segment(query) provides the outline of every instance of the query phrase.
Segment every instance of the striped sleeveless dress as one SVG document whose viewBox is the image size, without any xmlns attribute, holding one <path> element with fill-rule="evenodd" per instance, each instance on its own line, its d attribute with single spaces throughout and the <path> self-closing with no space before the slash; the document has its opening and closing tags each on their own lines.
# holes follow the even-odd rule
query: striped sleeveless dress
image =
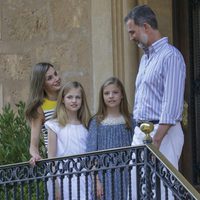
<svg viewBox="0 0 200 200">
<path fill-rule="evenodd" d="M 41 130 L 43 135 L 44 143 L 47 149 L 48 141 L 48 132 L 46 128 L 45 127 L 44 123 L 50 119 L 51 119 L 55 110 L 57 103 L 57 101 L 54 101 L 44 98 L 44 101 L 41 107 L 44 113 L 44 115 L 45 119 Z"/>
</svg>

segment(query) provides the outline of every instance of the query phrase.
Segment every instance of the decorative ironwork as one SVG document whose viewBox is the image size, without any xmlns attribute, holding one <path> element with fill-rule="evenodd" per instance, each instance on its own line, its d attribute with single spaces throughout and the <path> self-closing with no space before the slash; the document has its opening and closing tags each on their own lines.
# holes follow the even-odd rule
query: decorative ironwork
<svg viewBox="0 0 200 200">
<path fill-rule="evenodd" d="M 137 186 L 137 195 L 138 199 L 160 199 L 163 193 L 167 200 L 171 193 L 176 199 L 187 200 L 195 200 L 200 199 L 200 195 L 196 191 L 182 176 L 151 144 L 143 146 L 120 148 L 101 151 L 78 155 L 71 156 L 52 159 L 47 159 L 39 161 L 36 166 L 32 167 L 27 163 L 3 166 L 0 166 L 0 199 L 41 199 L 55 199 L 57 193 L 56 189 L 58 183 L 59 187 L 59 191 L 62 199 L 71 199 L 75 195 L 77 199 L 82 199 L 82 195 L 84 195 L 84 199 L 91 199 L 92 197 L 97 200 L 97 188 L 96 177 L 99 176 L 104 192 L 103 199 L 113 199 L 117 200 L 134 199 L 133 197 L 136 186 Z M 76 181 L 76 191 L 74 191 L 74 178 Z M 116 192 L 116 188 L 119 184 L 120 191 Z M 81 193 L 82 187 L 84 187 L 84 193 Z M 110 188 L 108 195 L 108 188 Z"/>
<path fill-rule="evenodd" d="M 145 133 L 146 135 L 143 141 L 144 144 L 148 144 L 152 143 L 152 139 L 150 135 L 150 134 L 154 129 L 154 124 L 150 122 L 145 122 L 141 124 L 140 127 L 141 131 Z"/>
</svg>

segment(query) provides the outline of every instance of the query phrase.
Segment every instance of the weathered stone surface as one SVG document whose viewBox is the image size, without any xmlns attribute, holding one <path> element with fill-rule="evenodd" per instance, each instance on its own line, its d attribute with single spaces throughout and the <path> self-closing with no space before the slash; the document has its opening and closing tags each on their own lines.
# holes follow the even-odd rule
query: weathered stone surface
<svg viewBox="0 0 200 200">
<path fill-rule="evenodd" d="M 28 94 L 27 92 L 29 88 L 29 84 L 28 86 L 27 81 L 22 81 L 14 80 L 10 79 L 12 80 L 4 80 L 3 86 L 3 90 L 4 102 L 3 100 L 4 105 L 10 103 L 15 110 L 15 106 L 14 105 L 18 103 L 20 99 L 22 101 L 27 101 Z"/>
<path fill-rule="evenodd" d="M 88 34 L 88 28 L 90 27 L 90 23 L 88 23 L 90 19 L 90 12 L 87 11 L 90 11 L 90 1 L 86 0 L 60 0 L 58 1 L 52 1 L 51 6 L 52 13 L 53 17 L 53 26 L 55 30 L 55 32 L 63 33 L 64 32 L 69 32 L 73 29 L 77 29 L 77 30 L 80 34 L 84 34 L 84 31 L 80 32 L 80 29 L 85 30 L 85 34 Z"/>
<path fill-rule="evenodd" d="M 0 40 L 0 80 L 2 97 L 1 106 L 9 102 L 13 105 L 20 100 L 26 100 L 28 95 L 29 83 L 31 68 L 35 63 L 42 62 L 50 62 L 56 66 L 62 77 L 64 82 L 71 80 L 79 80 L 87 89 L 86 93 L 90 98 L 89 102 L 93 102 L 92 87 L 91 49 L 91 39 L 90 32 L 91 28 L 90 17 L 90 0 L 61 0 L 57 1 L 51 0 L 36 0 L 32 1 L 22 0 L 15 1 L 11 0 L 0 0 Z"/>
<path fill-rule="evenodd" d="M 86 68 L 90 68 L 90 63 L 89 58 L 90 60 L 90 54 L 89 41 L 85 39 L 80 39 L 76 37 L 71 37 L 71 39 L 64 41 L 45 43 L 40 46 L 36 47 L 36 60 L 40 59 L 44 61 L 45 60 L 50 60 L 51 62 L 61 66 L 67 70 L 71 70 L 71 69 L 83 67 Z"/>
<path fill-rule="evenodd" d="M 19 80 L 19 81 L 23 80 L 27 80 L 29 79 L 30 69 L 30 57 L 27 55 L 22 55 L 10 54 L 12 55 L 6 54 L 8 55 L 0 55 L 0 63 L 1 71 L 0 76 L 1 80 Z"/>
<path fill-rule="evenodd" d="M 94 101 L 94 96 L 98 96 L 100 82 L 103 82 L 113 71 L 112 58 L 112 31 L 114 31 L 112 25 L 112 8 L 116 1 L 106 0 L 35 0 L 0 0 L 0 75 L 1 95 L 2 97 L 0 105 L 9 102 L 13 105 L 20 100 L 26 100 L 28 95 L 30 67 L 39 62 L 51 62 L 57 68 L 61 75 L 64 82 L 71 80 L 77 80 L 81 82 L 85 88 L 89 104 L 92 110 L 94 108 L 94 104 L 98 105 L 98 97 Z M 162 1 L 146 0 L 144 1 L 154 8 L 158 13 L 159 24 L 162 32 L 169 37 L 172 32 L 171 23 L 171 1 Z M 104 28 L 105 20 L 108 22 L 106 28 Z M 99 53 L 98 49 L 102 49 L 102 54 Z M 132 59 L 131 54 L 128 58 Z M 93 82 L 96 77 L 97 81 Z M 132 82 L 130 86 L 132 90 Z M 143 2 L 138 0 L 137 2 Z"/>
<path fill-rule="evenodd" d="M 0 7 L 0 39 L 1 41 L 2 29 L 2 7 Z"/>
<path fill-rule="evenodd" d="M 18 40 L 22 41 L 29 40 L 36 38 L 40 39 L 42 38 L 46 38 L 48 35 L 49 20 L 48 19 L 48 4 L 44 2 L 40 7 L 34 6 L 38 4 L 35 4 L 30 2 L 30 1 L 21 0 L 19 1 L 5 1 L 3 5 L 4 6 L 3 13 L 3 28 L 4 28 L 2 37 L 6 40 Z"/>
</svg>

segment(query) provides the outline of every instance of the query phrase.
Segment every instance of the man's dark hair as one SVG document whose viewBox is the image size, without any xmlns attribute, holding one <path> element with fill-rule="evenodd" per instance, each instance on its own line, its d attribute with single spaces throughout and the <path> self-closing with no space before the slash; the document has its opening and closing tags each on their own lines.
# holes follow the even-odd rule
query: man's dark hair
<svg viewBox="0 0 200 200">
<path fill-rule="evenodd" d="M 153 11 L 149 6 L 145 5 L 140 5 L 135 7 L 134 7 L 128 14 L 124 19 L 124 20 L 126 24 L 129 19 L 133 20 L 136 25 L 141 26 L 145 23 L 149 24 L 153 29 L 158 29 L 158 25 L 155 13 Z"/>
</svg>

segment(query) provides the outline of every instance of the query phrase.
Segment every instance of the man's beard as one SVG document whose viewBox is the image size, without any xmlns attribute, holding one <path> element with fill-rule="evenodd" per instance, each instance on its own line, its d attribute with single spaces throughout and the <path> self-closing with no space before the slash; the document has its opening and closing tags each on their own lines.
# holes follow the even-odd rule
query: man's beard
<svg viewBox="0 0 200 200">
<path fill-rule="evenodd" d="M 146 49 L 147 47 L 148 38 L 147 34 L 143 33 L 142 33 L 140 41 L 139 40 L 137 44 L 139 48 Z"/>
</svg>

